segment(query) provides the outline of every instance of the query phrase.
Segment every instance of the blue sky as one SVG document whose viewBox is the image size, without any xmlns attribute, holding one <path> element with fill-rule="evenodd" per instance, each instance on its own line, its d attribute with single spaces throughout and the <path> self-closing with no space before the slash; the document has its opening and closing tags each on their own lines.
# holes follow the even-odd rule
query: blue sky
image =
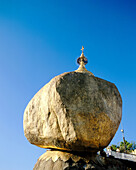
<svg viewBox="0 0 136 170">
<path fill-rule="evenodd" d="M 53 77 L 64 72 L 71 71 L 77 69 L 76 59 L 80 56 L 82 44 L 85 48 L 84 52 L 88 60 L 87 69 L 94 73 L 94 75 L 112 82 L 116 84 L 121 94 L 123 101 L 123 114 L 122 121 L 125 131 L 125 136 L 128 141 L 136 141 L 136 122 L 136 111 L 135 107 L 136 99 L 136 2 L 133 0 L 102 0 L 87 0 L 83 1 L 79 0 L 43 0 L 0 0 L 0 118 L 0 124 L 1 136 L 0 140 L 1 152 L 0 157 L 2 170 L 28 170 L 32 169 L 38 158 L 45 150 L 29 144 L 23 133 L 23 112 L 28 103 L 35 93 Z M 112 141 L 115 145 L 122 140 L 120 128 Z"/>
</svg>

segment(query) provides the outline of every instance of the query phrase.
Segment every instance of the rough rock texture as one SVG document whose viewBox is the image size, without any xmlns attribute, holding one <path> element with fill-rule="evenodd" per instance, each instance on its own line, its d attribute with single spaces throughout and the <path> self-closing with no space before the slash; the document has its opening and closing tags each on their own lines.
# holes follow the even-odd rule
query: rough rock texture
<svg viewBox="0 0 136 170">
<path fill-rule="evenodd" d="M 31 143 L 44 148 L 54 148 L 67 150 L 80 151 L 96 151 L 107 146 L 110 142 L 114 136 L 117 130 L 121 120 L 122 112 L 122 100 L 120 95 L 115 85 L 109 82 L 99 78 L 95 77 L 88 73 L 69 72 L 60 75 L 54 78 L 39 91 L 32 99 L 29 103 L 25 111 L 24 116 L 24 132 L 26 137 L 29 141 Z"/>
<path fill-rule="evenodd" d="M 113 158 L 114 157 L 110 157 L 108 158 L 103 156 L 97 155 L 91 159 L 90 159 L 87 163 L 83 157 L 84 154 L 82 154 L 82 159 L 79 155 L 79 159 L 77 159 L 78 157 L 78 155 L 73 155 L 71 154 L 72 157 L 76 157 L 77 161 L 70 158 L 65 160 L 65 157 L 63 160 L 65 153 L 63 153 L 63 158 L 62 156 L 58 158 L 58 156 L 56 160 L 51 159 L 53 158 L 51 157 L 50 156 L 48 160 L 47 157 L 46 153 L 40 157 L 35 165 L 33 170 L 92 170 L 90 169 L 97 170 L 135 170 L 136 164 L 135 162 L 117 159 Z M 55 157 L 55 153 L 52 153 L 54 156 Z M 52 152 L 54 152 L 53 150 Z"/>
<path fill-rule="evenodd" d="M 55 162 L 59 159 L 60 159 L 65 162 L 69 160 L 70 159 L 74 162 L 79 162 L 77 161 L 83 160 L 83 161 L 88 163 L 90 160 L 95 161 L 96 159 L 96 157 L 97 153 L 91 152 L 76 152 L 68 151 L 64 151 L 53 149 L 47 151 L 42 155 L 40 156 L 39 161 L 43 160 L 48 161 L 50 159 L 54 162 Z"/>
</svg>

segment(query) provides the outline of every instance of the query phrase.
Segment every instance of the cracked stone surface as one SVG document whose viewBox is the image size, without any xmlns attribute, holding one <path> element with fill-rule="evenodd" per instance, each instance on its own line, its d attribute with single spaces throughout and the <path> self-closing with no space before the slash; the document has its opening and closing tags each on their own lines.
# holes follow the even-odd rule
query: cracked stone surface
<svg viewBox="0 0 136 170">
<path fill-rule="evenodd" d="M 102 79 L 95 77 L 88 73 L 68 72 L 55 77 L 51 81 L 38 91 L 34 97 L 31 100 L 25 110 L 24 115 L 24 133 L 29 142 L 40 147 L 47 148 L 54 148 L 63 150 L 84 151 L 89 151 L 94 152 L 99 150 L 107 146 L 110 142 L 114 136 L 117 130 L 121 120 L 122 112 L 122 100 L 118 90 L 114 84 Z"/>
</svg>

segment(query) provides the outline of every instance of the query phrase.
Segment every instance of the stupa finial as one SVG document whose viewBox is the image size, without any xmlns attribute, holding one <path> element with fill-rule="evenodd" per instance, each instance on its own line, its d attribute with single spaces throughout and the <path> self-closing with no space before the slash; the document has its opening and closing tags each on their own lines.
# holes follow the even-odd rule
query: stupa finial
<svg viewBox="0 0 136 170">
<path fill-rule="evenodd" d="M 92 74 L 93 75 L 92 73 L 85 68 L 85 66 L 88 62 L 87 58 L 84 56 L 84 50 L 83 52 L 84 48 L 84 47 L 83 45 L 81 50 L 82 52 L 80 56 L 77 60 L 77 62 L 80 66 L 79 67 L 76 71 L 77 72 L 88 72 Z"/>
<path fill-rule="evenodd" d="M 83 45 L 81 51 L 82 49 L 82 53 L 83 53 L 84 47 Z"/>
<path fill-rule="evenodd" d="M 84 48 L 83 45 L 81 50 L 82 50 L 81 56 L 77 59 L 77 63 L 80 65 L 85 66 L 88 62 L 87 58 L 84 56 L 84 51 L 83 53 Z"/>
</svg>

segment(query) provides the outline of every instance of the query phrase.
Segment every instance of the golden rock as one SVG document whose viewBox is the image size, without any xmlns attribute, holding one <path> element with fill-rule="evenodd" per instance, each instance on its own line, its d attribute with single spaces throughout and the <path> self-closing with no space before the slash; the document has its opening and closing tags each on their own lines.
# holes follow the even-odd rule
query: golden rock
<svg viewBox="0 0 136 170">
<path fill-rule="evenodd" d="M 87 71 L 76 71 L 74 72 L 68 72 L 55 77 L 38 92 L 32 99 L 29 103 L 25 110 L 24 117 L 24 132 L 26 137 L 30 143 L 44 148 L 53 148 L 62 150 L 75 151 L 80 151 L 95 152 L 106 147 L 110 142 L 114 136 L 117 130 L 121 120 L 122 112 L 122 100 L 119 92 L 114 84 L 102 79 L 96 77 Z"/>
</svg>

